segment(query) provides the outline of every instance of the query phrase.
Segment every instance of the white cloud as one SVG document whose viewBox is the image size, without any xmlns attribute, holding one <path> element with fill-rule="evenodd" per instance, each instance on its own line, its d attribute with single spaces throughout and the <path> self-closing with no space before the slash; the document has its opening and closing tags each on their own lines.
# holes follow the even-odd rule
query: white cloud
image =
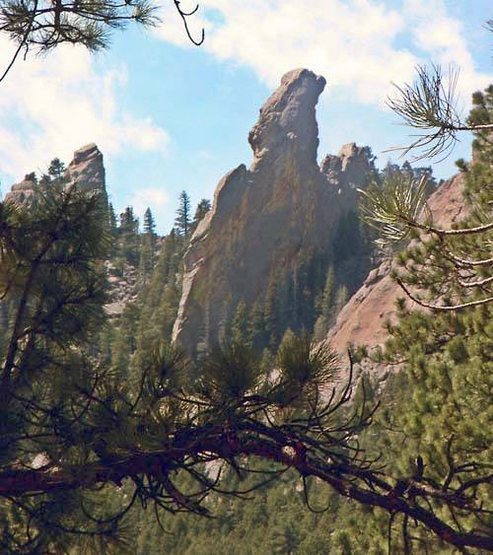
<svg viewBox="0 0 493 555">
<path fill-rule="evenodd" d="M 453 66 L 460 69 L 460 77 L 458 83 L 458 93 L 463 95 L 464 100 L 468 101 L 471 93 L 475 90 L 485 88 L 492 80 L 492 76 L 476 71 L 473 56 L 468 45 L 463 22 L 449 15 L 444 0 L 405 0 L 404 11 L 406 18 L 409 22 L 412 37 L 416 46 L 425 53 L 428 62 L 439 64 L 444 68 L 448 66 Z"/>
<path fill-rule="evenodd" d="M 4 172 L 17 177 L 32 169 L 43 169 L 55 155 L 69 162 L 75 149 L 89 142 L 96 142 L 103 152 L 108 155 L 116 154 L 127 148 L 144 151 L 164 151 L 169 141 L 168 134 L 149 119 L 140 119 L 120 110 L 117 104 L 117 91 L 125 86 L 127 79 L 125 68 L 121 67 L 98 73 L 94 70 L 90 53 L 81 48 L 60 47 L 43 59 L 32 57 L 25 61 L 19 60 L 5 80 L 0 85 L 0 169 Z M 0 43 L 0 68 L 4 68 L 8 62 L 8 55 L 13 46 L 3 39 Z"/>
<path fill-rule="evenodd" d="M 202 47 L 218 59 L 248 66 L 270 87 L 276 86 L 284 72 L 297 67 L 307 67 L 327 77 L 330 91 L 356 101 L 381 106 L 392 89 L 391 82 L 403 83 L 412 80 L 415 65 L 433 59 L 441 63 L 454 61 L 462 67 L 463 90 L 471 90 L 488 82 L 489 77 L 476 72 L 460 22 L 448 15 L 444 0 L 406 0 L 399 10 L 395 7 L 398 2 L 387 0 L 251 0 L 208 0 L 201 4 L 200 16 L 190 17 L 190 26 L 198 32 L 203 24 L 206 30 L 206 41 Z M 165 23 L 156 33 L 163 39 L 182 46 L 189 44 L 173 8 L 163 5 Z"/>
</svg>

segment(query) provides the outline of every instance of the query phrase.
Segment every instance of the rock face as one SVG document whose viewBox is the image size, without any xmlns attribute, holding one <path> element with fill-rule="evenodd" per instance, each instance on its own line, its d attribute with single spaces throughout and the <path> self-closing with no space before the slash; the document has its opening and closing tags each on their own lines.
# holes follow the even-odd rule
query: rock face
<svg viewBox="0 0 493 555">
<path fill-rule="evenodd" d="M 105 172 L 103 162 L 103 155 L 95 144 L 92 143 L 81 148 L 74 152 L 74 157 L 67 168 L 64 177 L 67 182 L 67 186 L 72 186 L 75 184 L 80 190 L 100 192 L 105 203 L 107 202 L 107 196 L 105 182 Z M 36 192 L 40 186 L 37 182 L 34 174 L 29 174 L 19 183 L 12 186 L 10 192 L 6 194 L 5 200 L 23 203 L 31 201 Z"/>
<path fill-rule="evenodd" d="M 405 296 L 402 290 L 390 277 L 391 261 L 386 261 L 377 268 L 371 271 L 361 288 L 352 296 L 339 314 L 336 323 L 329 333 L 328 340 L 331 344 L 340 354 L 345 355 L 349 345 L 365 345 L 371 349 L 384 344 L 388 336 L 384 323 L 388 321 L 395 323 L 395 305 L 398 298 Z M 454 222 L 459 220 L 467 214 L 462 197 L 464 182 L 463 174 L 460 174 L 443 183 L 430 197 L 429 204 L 435 225 L 439 226 L 448 227 Z M 411 308 L 413 303 L 409 301 Z"/>
<path fill-rule="evenodd" d="M 67 168 L 65 175 L 65 179 L 69 182 L 75 183 L 80 190 L 91 191 L 99 191 L 103 196 L 106 202 L 107 198 L 105 183 L 105 172 L 102 153 L 93 142 L 80 148 L 74 152 L 74 157 Z"/>
<path fill-rule="evenodd" d="M 346 184 L 334 177 L 331 182 L 317 164 L 318 129 L 314 110 L 326 80 L 305 69 L 299 69 L 285 74 L 278 88 L 261 109 L 259 119 L 248 136 L 253 152 L 253 161 L 249 169 L 242 164 L 225 176 L 218 184 L 212 208 L 196 229 L 186 255 L 182 298 L 172 337 L 193 355 L 199 341 L 207 347 L 222 339 L 225 325 L 240 300 L 248 307 L 265 293 L 268 279 L 274 270 L 279 274 L 295 271 L 301 255 L 326 253 L 330 250 L 333 233 L 342 211 L 352 208 L 341 190 Z M 341 160 L 338 168 L 339 174 L 347 177 L 347 183 L 353 182 L 346 173 L 350 162 Z M 354 144 L 343 151 L 357 149 Z M 352 159 L 352 151 L 347 156 Z"/>
<path fill-rule="evenodd" d="M 350 143 L 343 146 L 337 155 L 327 155 L 323 160 L 321 164 L 321 170 L 327 178 L 330 184 L 340 188 L 341 192 L 347 190 L 352 191 L 365 185 L 368 178 L 374 171 L 371 160 L 371 154 L 368 147 L 359 147 L 354 143 Z"/>
<path fill-rule="evenodd" d="M 31 201 L 37 187 L 37 184 L 35 179 L 34 174 L 29 174 L 20 182 L 16 184 L 12 185 L 10 192 L 5 195 L 5 199 L 11 202 L 22 203 L 29 202 Z"/>
</svg>

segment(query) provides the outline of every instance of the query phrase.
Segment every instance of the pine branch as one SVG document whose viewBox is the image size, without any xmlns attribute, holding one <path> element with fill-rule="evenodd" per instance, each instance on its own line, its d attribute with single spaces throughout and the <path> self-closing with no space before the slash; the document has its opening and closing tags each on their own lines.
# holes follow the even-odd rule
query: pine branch
<svg viewBox="0 0 493 555">
<path fill-rule="evenodd" d="M 458 548 L 470 547 L 493 552 L 493 537 L 454 528 L 434 514 L 431 509 L 425 509 L 416 502 L 418 498 L 439 500 L 443 503 L 463 509 L 469 505 L 459 493 L 437 490 L 421 483 L 407 482 L 402 492 L 370 471 L 366 471 L 348 464 L 333 465 L 309 455 L 298 457 L 282 444 L 269 438 L 259 436 L 257 430 L 252 430 L 233 446 L 225 441 L 222 427 L 218 426 L 200 432 L 201 439 L 188 446 L 182 440 L 165 448 L 159 453 L 146 454 L 141 453 L 118 460 L 86 464 L 80 467 L 52 468 L 48 471 L 44 470 L 13 469 L 0 471 L 0 497 L 27 496 L 57 491 L 67 491 L 82 487 L 87 488 L 100 484 L 112 482 L 119 485 L 126 479 L 133 479 L 139 475 L 151 474 L 162 475 L 162 468 L 181 466 L 184 455 L 193 456 L 203 452 L 213 454 L 215 459 L 228 461 L 232 457 L 249 456 L 272 461 L 296 470 L 303 477 L 311 476 L 319 478 L 343 496 L 369 506 L 382 508 L 392 514 L 398 513 L 407 516 L 424 525 L 444 541 Z M 169 489 L 168 494 L 181 505 L 190 510 L 189 501 L 165 480 L 164 487 Z M 365 480 L 360 484 L 357 479 Z"/>
</svg>

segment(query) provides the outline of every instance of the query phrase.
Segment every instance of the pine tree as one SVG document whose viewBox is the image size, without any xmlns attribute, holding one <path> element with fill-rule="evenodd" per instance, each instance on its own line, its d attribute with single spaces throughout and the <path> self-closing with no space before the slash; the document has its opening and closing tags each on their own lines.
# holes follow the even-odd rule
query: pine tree
<svg viewBox="0 0 493 555">
<path fill-rule="evenodd" d="M 114 208 L 112 204 L 113 203 L 109 203 L 108 208 L 108 223 L 110 232 L 114 237 L 117 233 L 117 220 Z"/>
<path fill-rule="evenodd" d="M 54 180 L 58 180 L 63 177 L 66 169 L 65 164 L 58 158 L 54 158 L 51 162 L 48 169 L 48 175 Z"/>
<path fill-rule="evenodd" d="M 118 230 L 118 254 L 129 264 L 133 266 L 138 266 L 139 262 L 139 220 L 134 216 L 133 208 L 129 206 L 120 214 L 120 224 Z"/>
<path fill-rule="evenodd" d="M 145 26 L 155 26 L 160 20 L 155 14 L 157 6 L 143 0 L 129 0 L 122 4 L 111 0 L 98 3 L 81 5 L 77 2 L 68 1 L 58 5 L 47 6 L 15 0 L 7 4 L 0 4 L 0 31 L 6 34 L 16 45 L 20 45 L 0 78 L 0 82 L 8 74 L 21 52 L 21 47 L 26 47 L 25 55 L 34 50 L 46 52 L 64 43 L 83 46 L 92 51 L 97 51 L 108 47 L 111 30 L 124 28 L 129 22 L 135 22 Z M 194 37 L 189 28 L 187 19 L 197 11 L 188 12 L 182 9 L 179 2 L 175 2 L 175 7 L 184 25 L 186 35 L 191 42 L 198 46 L 204 41 L 204 29 L 198 37 Z"/>
<path fill-rule="evenodd" d="M 72 188 L 65 191 L 47 191 L 35 198 L 29 209 L 8 203 L 0 204 L 0 250 L 1 266 L 0 285 L 2 304 L 9 314 L 5 340 L 0 343 L 0 409 L 1 437 L 0 472 L 4 472 L 15 460 L 20 467 L 30 468 L 34 460 L 42 460 L 41 465 L 63 468 L 74 460 L 84 461 L 88 455 L 87 449 L 93 438 L 90 434 L 83 439 L 79 436 L 81 421 L 74 420 L 74 413 L 93 388 L 95 376 L 93 364 L 97 333 L 104 319 L 102 304 L 105 299 L 105 283 L 101 261 L 106 255 L 109 242 L 106 232 L 102 201 L 95 195 L 89 195 Z M 63 494 L 53 493 L 42 496 L 26 496 L 13 503 L 0 496 L 0 519 L 2 523 L 0 550 L 5 553 L 21 553 L 34 547 L 41 552 L 51 551 L 64 534 L 61 530 L 80 510 L 63 501 Z M 19 524 L 24 518 L 30 530 L 28 534 Z"/>
<path fill-rule="evenodd" d="M 139 259 L 139 274 L 142 283 L 147 283 L 150 278 L 155 265 L 156 251 L 156 243 L 155 224 L 153 216 L 150 208 L 147 208 L 144 214 L 143 229 L 143 233 L 140 238 Z"/>
<path fill-rule="evenodd" d="M 202 199 L 197 206 L 193 220 L 191 226 L 191 233 L 195 230 L 199 223 L 211 209 L 211 202 L 207 199 Z"/>
<path fill-rule="evenodd" d="M 414 244 L 398 255 L 394 276 L 402 287 L 404 297 L 398 304 L 399 323 L 387 325 L 391 336 L 383 356 L 384 362 L 402 365 L 402 371 L 392 376 L 384 391 L 383 402 L 389 404 L 377 428 L 362 438 L 362 444 L 390 454 L 389 466 L 402 475 L 414 475 L 413 479 L 435 487 L 469 494 L 481 503 L 486 514 L 490 514 L 492 494 L 491 477 L 492 446 L 490 394 L 493 381 L 491 319 L 493 307 L 491 281 L 491 243 L 488 239 L 491 227 L 492 171 L 493 152 L 489 129 L 480 128 L 475 133 L 475 157 L 465 173 L 465 201 L 468 206 L 468 216 L 450 230 L 434 228 L 430 220 L 418 220 L 425 201 L 419 195 L 402 197 L 405 188 L 387 189 L 386 193 L 375 198 L 379 204 L 374 210 L 372 222 L 380 225 L 385 245 L 407 236 L 415 239 Z M 377 550 L 382 544 L 383 529 L 387 529 L 395 552 L 409 552 L 413 543 L 428 552 L 443 552 L 446 548 L 440 539 L 412 526 L 406 519 L 390 522 L 382 515 L 375 515 L 377 527 L 370 533 L 369 527 L 353 526 L 354 545 L 360 545 L 361 537 L 367 537 L 369 550 Z M 482 93 L 475 93 L 469 125 L 489 125 L 493 119 L 493 86 Z M 449 524 L 464 526 L 471 516 L 460 512 L 446 511 L 440 503 L 432 501 L 430 507 Z M 493 537 L 491 520 L 478 517 L 480 534 L 487 538 Z M 406 295 L 428 311 L 410 310 L 405 299 Z M 412 230 L 401 225 L 404 212 Z"/>
<path fill-rule="evenodd" d="M 187 191 L 181 191 L 179 198 L 179 206 L 176 212 L 175 227 L 178 234 L 187 237 L 190 232 L 192 220 L 191 219 L 191 203 L 190 198 L 186 192 Z"/>
<path fill-rule="evenodd" d="M 233 316 L 230 333 L 232 340 L 235 342 L 248 344 L 250 339 L 249 336 L 248 316 L 248 312 L 246 304 L 242 299 L 238 304 L 235 312 Z"/>
<path fill-rule="evenodd" d="M 143 232 L 146 234 L 153 236 L 155 235 L 155 229 L 156 227 L 153 215 L 149 207 L 145 211 L 144 215 L 143 224 Z"/>
<path fill-rule="evenodd" d="M 138 233 L 138 219 L 135 217 L 132 206 L 127 206 L 120 216 L 120 231 L 123 233 L 131 233 L 135 234 Z"/>
<path fill-rule="evenodd" d="M 335 273 L 333 265 L 331 265 L 328 270 L 324 287 L 316 303 L 316 309 L 318 316 L 314 328 L 314 335 L 317 339 L 322 340 L 326 337 L 330 326 L 333 323 L 335 314 L 337 309 L 336 306 L 336 299 L 337 295 L 335 289 Z"/>
</svg>

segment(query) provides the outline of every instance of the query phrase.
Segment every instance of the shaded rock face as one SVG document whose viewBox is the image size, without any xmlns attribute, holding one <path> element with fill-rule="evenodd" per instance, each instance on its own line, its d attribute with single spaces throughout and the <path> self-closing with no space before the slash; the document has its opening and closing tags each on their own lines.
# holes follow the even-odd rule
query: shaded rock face
<svg viewBox="0 0 493 555">
<path fill-rule="evenodd" d="M 107 200 L 107 196 L 105 182 L 105 172 L 103 162 L 103 155 L 95 144 L 92 143 L 81 148 L 74 152 L 74 157 L 67 168 L 64 177 L 67 183 L 66 187 L 71 187 L 75 185 L 81 190 L 88 191 L 98 191 L 102 196 L 103 201 L 106 206 Z M 41 187 L 36 180 L 34 174 L 29 174 L 19 183 L 12 185 L 10 192 L 5 195 L 5 201 L 21 203 L 31 202 L 35 199 L 36 193 Z"/>
<path fill-rule="evenodd" d="M 368 147 L 359 147 L 354 143 L 350 143 L 343 146 L 337 155 L 326 155 L 321 164 L 321 171 L 327 178 L 330 184 L 338 189 L 339 194 L 355 194 L 357 188 L 364 187 L 375 172 L 371 156 Z"/>
<path fill-rule="evenodd" d="M 388 337 L 385 325 L 386 321 L 396 324 L 396 302 L 399 297 L 405 297 L 403 290 L 390 278 L 391 261 L 387 260 L 376 269 L 372 270 L 361 287 L 349 300 L 339 314 L 336 323 L 330 331 L 328 337 L 329 342 L 341 355 L 346 356 L 348 346 L 366 345 L 371 350 L 378 346 L 383 346 Z M 450 227 L 452 223 L 461 219 L 466 216 L 466 208 L 463 201 L 464 175 L 459 174 L 453 178 L 443 183 L 429 198 L 429 205 L 432 212 L 435 225 L 439 227 Z M 421 308 L 409 299 L 408 304 L 410 308 Z"/>
<path fill-rule="evenodd" d="M 330 251 L 333 233 L 341 213 L 350 207 L 317 165 L 318 129 L 315 113 L 318 98 L 325 85 L 325 79 L 305 69 L 299 69 L 285 74 L 279 87 L 262 107 L 258 121 L 249 134 L 249 141 L 253 151 L 253 160 L 249 170 L 243 164 L 226 175 L 218 184 L 212 208 L 196 229 L 186 255 L 182 296 L 172 338 L 193 355 L 199 342 L 207 348 L 223 338 L 225 325 L 240 300 L 249 307 L 264 294 L 273 270 L 278 275 L 295 271 L 301 255 L 322 256 Z M 340 174 L 345 175 L 347 165 L 341 163 Z"/>
</svg>

